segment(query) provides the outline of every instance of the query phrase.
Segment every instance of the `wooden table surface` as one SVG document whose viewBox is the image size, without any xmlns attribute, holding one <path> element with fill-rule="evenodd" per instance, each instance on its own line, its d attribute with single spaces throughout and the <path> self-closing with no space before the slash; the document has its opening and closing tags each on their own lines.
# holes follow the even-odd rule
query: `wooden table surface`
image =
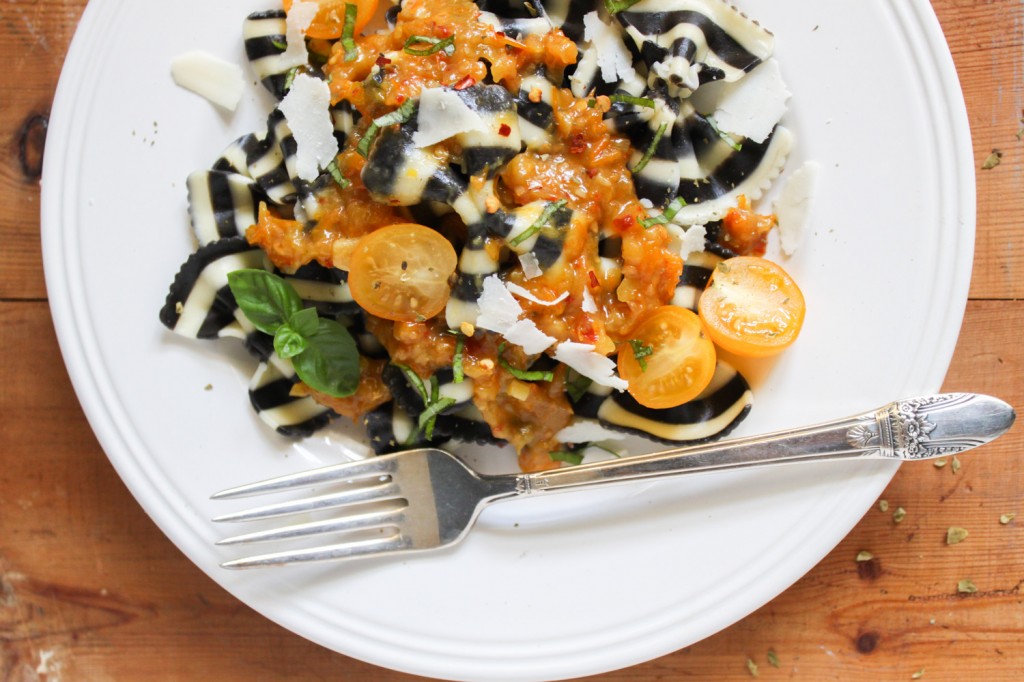
<svg viewBox="0 0 1024 682">
<path fill-rule="evenodd" d="M 47 119 L 61 64 L 86 0 L 5 0 L 0 6 L 0 151 L 0 329 L 0 614 L 0 681 L 43 680 L 358 680 L 387 682 L 416 679 L 331 653 L 269 622 L 224 592 L 177 551 L 136 504 L 101 451 L 72 392 L 51 324 L 43 278 L 39 234 L 39 182 Z M 746 680 L 750 678 L 804 680 L 1024 680 L 1024 464 L 1024 428 L 1017 427 L 999 441 L 963 459 L 961 468 L 924 465 L 902 468 L 882 496 L 889 510 L 872 509 L 837 548 L 789 590 L 742 621 L 705 641 L 642 665 L 590 679 L 605 681 L 665 679 Z M 1024 66 L 1024 4 L 1016 0 L 934 0 L 934 7 L 944 28 L 963 85 L 973 137 L 978 199 L 977 249 L 966 317 L 945 389 L 988 392 L 1023 407 L 1024 255 Z M 956 546 L 945 543 L 949 526 L 966 527 L 970 537 Z M 994 149 L 1002 153 L 999 166 L 982 169 Z M 957 592 L 961 580 L 973 581 L 975 593 Z M 874 555 L 871 561 L 856 561 L 862 549 Z M 898 507 L 906 511 L 901 523 L 892 516 Z"/>
</svg>

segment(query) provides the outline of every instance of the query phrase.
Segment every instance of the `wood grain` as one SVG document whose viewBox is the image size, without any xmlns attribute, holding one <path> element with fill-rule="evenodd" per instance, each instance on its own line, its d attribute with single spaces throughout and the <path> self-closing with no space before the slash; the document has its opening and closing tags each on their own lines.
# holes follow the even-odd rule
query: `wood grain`
<svg viewBox="0 0 1024 682">
<path fill-rule="evenodd" d="M 6 0 L 0 7 L 2 73 L 0 190 L 6 209 L 0 217 L 0 343 L 5 352 L 0 379 L 0 682 L 162 680 L 344 680 L 348 682 L 396 682 L 417 679 L 333 654 L 270 623 L 222 591 L 173 547 L 133 500 L 102 453 L 78 405 L 62 363 L 46 305 L 38 236 L 38 159 L 59 69 L 85 0 Z M 904 467 L 882 495 L 889 510 L 871 509 L 845 540 L 805 577 L 759 611 L 703 642 L 648 663 L 587 680 L 750 680 L 748 660 L 757 665 L 758 679 L 870 681 L 919 679 L 1008 681 L 1024 679 L 1024 473 L 1019 461 L 1024 439 L 1019 428 L 955 467 Z M 1021 65 L 1024 4 L 1014 1 L 937 0 L 933 3 L 945 31 L 961 80 L 971 124 L 977 168 L 978 234 L 970 301 L 946 388 L 988 392 L 1024 405 L 1024 357 L 1018 340 L 1024 325 L 1024 248 L 1019 221 L 1024 212 L 1024 143 L 1017 138 L 1024 106 L 1024 76 Z M 944 538 L 950 525 L 968 529 L 968 539 L 950 547 Z M 1004 154 L 998 167 L 981 171 L 981 163 L 996 148 Z M 973 594 L 958 594 L 958 582 L 969 578 L 978 589 Z M 1004 525 L 999 516 L 1012 513 L 1019 516 Z M 856 561 L 861 551 L 871 552 L 871 561 Z M 892 517 L 898 507 L 906 511 L 900 523 Z"/>
</svg>

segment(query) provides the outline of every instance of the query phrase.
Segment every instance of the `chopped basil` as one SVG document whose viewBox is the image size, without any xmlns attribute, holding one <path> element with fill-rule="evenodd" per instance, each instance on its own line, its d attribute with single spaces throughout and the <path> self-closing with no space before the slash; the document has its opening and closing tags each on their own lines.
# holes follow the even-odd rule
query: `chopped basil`
<svg viewBox="0 0 1024 682">
<path fill-rule="evenodd" d="M 646 229 L 661 224 L 668 224 L 682 208 L 686 206 L 687 202 L 682 197 L 677 196 L 664 208 L 662 213 L 658 215 L 640 220 L 640 224 Z"/>
<path fill-rule="evenodd" d="M 422 433 L 427 440 L 432 439 L 437 416 L 445 410 L 456 404 L 455 399 L 440 396 L 440 387 L 436 376 L 431 376 L 429 386 L 408 366 L 396 363 L 391 363 L 402 372 L 407 382 L 416 392 L 424 403 L 424 410 L 418 417 L 417 428 L 412 431 L 406 440 L 407 445 L 413 444 Z"/>
<path fill-rule="evenodd" d="M 418 426 L 423 432 L 428 441 L 432 438 L 437 416 L 446 409 L 456 404 L 455 399 L 448 397 L 433 400 L 420 415 L 418 421 Z"/>
<path fill-rule="evenodd" d="M 655 108 L 656 105 L 655 100 L 649 98 L 633 96 L 626 94 L 612 94 L 609 98 L 612 103 L 622 103 L 649 108 Z"/>
<path fill-rule="evenodd" d="M 565 382 L 566 390 L 569 395 L 572 402 L 578 402 L 586 393 L 593 382 L 592 379 L 580 374 L 574 370 L 569 369 Z"/>
<path fill-rule="evenodd" d="M 961 463 L 957 456 L 953 455 L 951 459 L 951 470 L 955 475 L 959 471 L 961 467 Z"/>
<path fill-rule="evenodd" d="M 553 202 L 549 202 L 544 209 L 539 217 L 532 225 L 508 242 L 511 247 L 516 247 L 530 238 L 538 232 L 549 222 L 556 212 L 566 206 L 567 202 L 564 198 Z"/>
<path fill-rule="evenodd" d="M 946 538 L 946 545 L 952 545 L 957 544 L 966 539 L 969 533 L 965 528 L 953 526 L 948 528 Z"/>
<path fill-rule="evenodd" d="M 281 51 L 287 51 L 287 43 L 285 40 L 277 38 L 272 38 L 270 42 L 277 49 Z"/>
<path fill-rule="evenodd" d="M 330 174 L 338 186 L 344 189 L 348 188 L 351 184 L 349 180 L 343 176 L 337 163 L 337 159 L 335 159 L 326 167 L 326 171 Z"/>
<path fill-rule="evenodd" d="M 640 367 L 642 372 L 646 372 L 647 366 L 646 358 L 651 356 L 654 352 L 653 346 L 643 343 L 643 341 L 638 339 L 632 339 L 628 341 L 633 352 L 634 357 L 637 361 Z"/>
<path fill-rule="evenodd" d="M 451 56 L 455 50 L 455 44 L 454 35 L 441 39 L 427 36 L 413 35 L 408 38 L 403 47 L 403 51 L 408 54 L 416 56 L 431 56 L 443 50 L 447 56 Z M 422 49 L 411 46 L 426 44 L 430 47 Z"/>
<path fill-rule="evenodd" d="M 727 133 L 719 129 L 717 123 L 713 117 L 709 116 L 705 118 L 706 120 L 720 138 L 730 146 L 733 150 L 738 152 L 742 150 L 742 144 L 737 142 Z"/>
<path fill-rule="evenodd" d="M 358 12 L 358 5 L 351 3 L 345 3 L 345 10 L 344 21 L 342 31 L 341 44 L 345 51 L 344 56 L 344 61 L 348 62 L 355 61 L 358 57 L 358 50 L 354 40 L 354 30 Z"/>
<path fill-rule="evenodd" d="M 457 384 L 464 382 L 464 367 L 463 360 L 465 341 L 465 336 L 459 332 L 455 332 L 457 337 L 456 340 L 456 345 L 453 357 L 453 382 Z"/>
<path fill-rule="evenodd" d="M 780 663 L 776 653 L 773 649 L 769 649 L 767 653 L 767 660 L 771 666 L 776 668 L 780 668 Z"/>
<path fill-rule="evenodd" d="M 522 381 L 532 382 L 537 381 L 553 381 L 555 374 L 551 371 L 532 371 L 519 369 L 513 366 L 504 359 L 503 355 L 506 344 L 502 343 L 499 347 L 498 354 L 498 358 L 499 364 L 515 378 Z"/>
<path fill-rule="evenodd" d="M 751 677 L 758 678 L 759 676 L 759 670 L 758 666 L 751 658 L 747 658 L 746 662 L 746 666 Z"/>
<path fill-rule="evenodd" d="M 336 321 L 320 318 L 314 308 L 303 308 L 299 295 L 286 280 L 264 270 L 244 269 L 228 273 L 228 285 L 241 311 L 258 330 L 273 336 L 275 351 L 280 357 L 291 360 L 300 380 L 314 390 L 336 397 L 346 397 L 352 395 L 358 387 L 360 376 L 358 349 L 348 330 Z"/>
<path fill-rule="evenodd" d="M 636 166 L 630 170 L 634 174 L 638 174 L 645 168 L 653 156 L 662 137 L 667 129 L 667 123 L 662 123 L 657 130 L 649 146 Z"/>
<path fill-rule="evenodd" d="M 357 146 L 356 151 L 364 157 L 368 156 L 369 150 L 380 129 L 390 125 L 406 123 L 411 118 L 416 106 L 415 100 L 409 99 L 403 102 L 396 110 L 375 119 L 371 122 Z"/>
<path fill-rule="evenodd" d="M 425 405 L 429 404 L 430 396 L 423 381 L 416 372 L 415 372 L 408 366 L 396 363 L 392 363 L 402 372 L 410 386 L 416 391 Z"/>
<path fill-rule="evenodd" d="M 549 452 L 549 456 L 553 461 L 562 462 L 572 465 L 578 465 L 582 463 L 583 459 L 583 455 L 581 451 L 562 450 L 558 451 L 553 451 Z"/>
<path fill-rule="evenodd" d="M 294 82 L 294 80 L 299 71 L 299 67 L 296 66 L 292 68 L 287 72 L 283 87 L 284 92 L 289 92 Z"/>
<path fill-rule="evenodd" d="M 605 7 L 610 14 L 616 14 L 630 8 L 640 0 L 604 0 Z"/>
</svg>

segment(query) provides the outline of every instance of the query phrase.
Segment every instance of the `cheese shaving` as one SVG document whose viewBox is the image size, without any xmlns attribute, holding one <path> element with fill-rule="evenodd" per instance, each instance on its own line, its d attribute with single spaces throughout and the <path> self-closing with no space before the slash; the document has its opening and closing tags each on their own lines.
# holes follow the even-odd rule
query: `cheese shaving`
<svg viewBox="0 0 1024 682">
<path fill-rule="evenodd" d="M 182 54 L 171 61 L 171 75 L 176 84 L 201 96 L 213 103 L 229 111 L 235 111 L 241 98 L 244 87 L 243 69 L 238 65 L 227 61 L 201 50 L 194 50 Z"/>
<path fill-rule="evenodd" d="M 462 100 L 454 90 L 443 88 L 428 88 L 421 91 L 416 131 L 411 139 L 415 146 L 421 148 L 433 145 L 460 134 L 470 132 L 488 132 L 488 128 L 482 117 Z"/>
<path fill-rule="evenodd" d="M 620 390 L 625 390 L 629 383 L 614 374 L 615 363 L 609 358 L 596 352 L 595 345 L 564 341 L 555 348 L 554 359 L 566 365 L 599 385 L 607 386 Z"/>
<path fill-rule="evenodd" d="M 543 306 L 552 306 L 568 298 L 568 292 L 562 292 L 559 296 L 552 300 L 545 300 L 541 299 L 525 288 L 512 282 L 507 282 L 505 287 L 510 293 Z"/>
<path fill-rule="evenodd" d="M 540 267 L 537 257 L 531 252 L 526 252 L 518 255 L 524 276 L 528 280 L 533 279 L 542 275 L 543 271 Z"/>
<path fill-rule="evenodd" d="M 584 39 L 590 42 L 596 50 L 596 58 L 601 71 L 601 78 L 608 83 L 617 83 L 623 80 L 629 81 L 635 78 L 636 72 L 632 65 L 633 61 L 632 57 L 622 40 L 618 29 L 603 22 L 596 11 L 587 14 L 583 16 L 584 32 Z"/>
<path fill-rule="evenodd" d="M 541 353 L 558 341 L 553 337 L 546 335 L 537 327 L 535 321 L 524 319 L 516 322 L 502 334 L 507 341 L 521 347 L 525 353 L 533 355 Z"/>
<path fill-rule="evenodd" d="M 665 226 L 671 238 L 669 248 L 677 253 L 685 261 L 691 253 L 697 253 L 705 250 L 706 227 L 702 225 L 694 225 L 686 228 L 673 224 L 669 224 Z"/>
<path fill-rule="evenodd" d="M 522 347 L 527 354 L 541 353 L 555 343 L 557 339 L 544 334 L 531 319 L 518 319 L 524 312 L 520 305 L 508 288 L 516 286 L 503 283 L 497 275 L 489 275 L 483 282 L 482 292 L 477 302 L 481 313 L 477 318 L 476 327 L 499 333 L 509 342 Z"/>
<path fill-rule="evenodd" d="M 309 64 L 309 56 L 305 40 L 305 33 L 319 11 L 319 4 L 315 2 L 295 2 L 287 12 L 286 23 L 286 50 L 279 56 L 279 68 L 284 70 Z"/>
<path fill-rule="evenodd" d="M 803 240 L 814 191 L 820 166 L 817 162 L 807 161 L 789 177 L 773 205 L 773 211 L 777 217 L 781 248 L 786 255 L 792 255 Z"/>
<path fill-rule="evenodd" d="M 701 87 L 693 97 L 698 110 L 706 111 L 713 107 L 715 124 L 720 131 L 753 140 L 758 143 L 764 142 L 787 110 L 787 101 L 791 95 L 782 78 L 781 71 L 776 60 L 770 58 L 738 81 L 712 83 Z"/>
<path fill-rule="evenodd" d="M 296 170 L 299 177 L 307 181 L 314 181 L 320 174 L 320 170 L 330 164 L 339 152 L 338 142 L 334 135 L 334 125 L 329 108 L 331 97 L 329 86 L 325 81 L 300 73 L 295 78 L 290 89 L 279 106 L 286 119 L 296 143 Z"/>
<path fill-rule="evenodd" d="M 596 303 L 589 289 L 584 288 L 583 291 L 581 310 L 587 313 L 596 313 L 598 310 Z"/>
<path fill-rule="evenodd" d="M 491 275 L 484 279 L 481 294 L 477 302 L 480 313 L 474 326 L 502 334 L 514 325 L 523 311 L 518 302 L 501 281 L 497 275 Z"/>
</svg>

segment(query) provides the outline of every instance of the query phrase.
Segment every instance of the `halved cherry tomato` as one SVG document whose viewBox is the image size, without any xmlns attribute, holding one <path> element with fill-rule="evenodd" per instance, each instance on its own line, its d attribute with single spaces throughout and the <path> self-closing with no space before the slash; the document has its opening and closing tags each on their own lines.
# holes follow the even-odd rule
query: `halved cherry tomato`
<svg viewBox="0 0 1024 682">
<path fill-rule="evenodd" d="M 450 293 L 449 280 L 457 266 L 457 255 L 451 243 L 436 231 L 423 225 L 404 223 L 382 227 L 361 238 L 352 251 L 349 263 L 348 285 L 355 301 L 370 314 L 390 320 L 408 322 L 421 321 L 435 316 L 445 308 Z"/>
<path fill-rule="evenodd" d="M 689 401 L 698 396 L 709 383 L 714 373 L 716 354 L 712 341 L 704 334 L 702 322 L 692 311 L 677 306 L 667 305 L 655 309 L 642 317 L 631 333 L 632 339 L 620 346 L 618 357 L 619 375 L 629 383 L 628 392 L 642 405 L 656 409 L 674 407 Z"/>
<path fill-rule="evenodd" d="M 346 4 L 355 4 L 357 8 L 357 15 L 354 27 L 354 35 L 358 35 L 365 27 L 373 17 L 377 10 L 378 0 L 315 0 L 321 6 L 306 32 L 306 36 L 310 38 L 327 39 L 336 39 L 341 37 L 344 25 Z M 290 10 L 294 0 L 283 0 L 283 5 L 286 12 Z"/>
<path fill-rule="evenodd" d="M 759 257 L 741 256 L 722 261 L 714 270 L 698 303 L 699 313 L 712 340 L 723 349 L 745 357 L 762 357 L 776 354 L 792 344 L 799 334 L 805 316 L 805 303 L 803 295 L 795 282 L 779 265 Z"/>
</svg>

